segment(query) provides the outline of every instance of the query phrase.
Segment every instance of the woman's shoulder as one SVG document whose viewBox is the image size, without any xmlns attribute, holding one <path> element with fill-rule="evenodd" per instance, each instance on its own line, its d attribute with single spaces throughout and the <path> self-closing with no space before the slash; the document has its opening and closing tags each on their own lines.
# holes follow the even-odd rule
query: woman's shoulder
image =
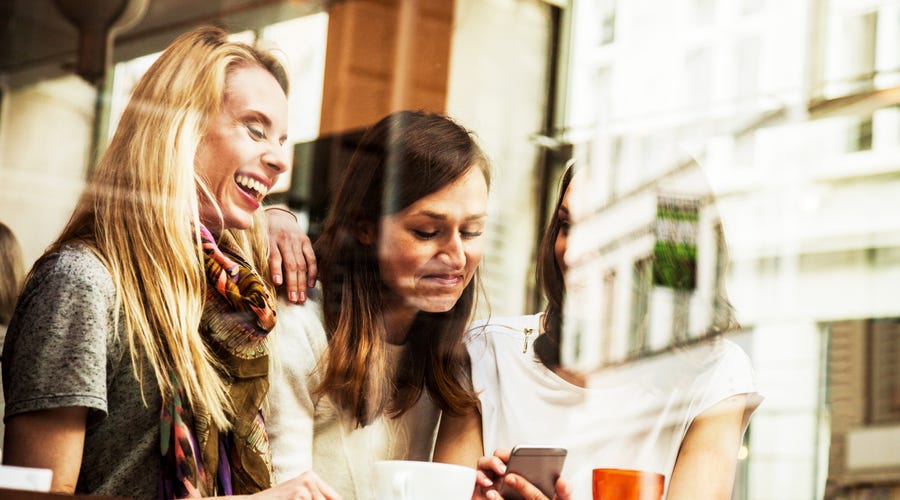
<svg viewBox="0 0 900 500">
<path fill-rule="evenodd" d="M 485 334 L 489 333 L 494 334 L 521 336 L 525 335 L 526 330 L 530 330 L 529 335 L 540 330 L 540 323 L 543 313 L 538 314 L 517 316 L 491 317 L 476 321 L 471 324 L 468 330 L 468 336 Z"/>
<path fill-rule="evenodd" d="M 718 356 L 719 364 L 719 378 L 726 382 L 732 391 L 736 393 L 750 392 L 758 393 L 757 383 L 751 359 L 741 346 L 731 340 L 722 338 L 720 341 Z"/>
<path fill-rule="evenodd" d="M 748 407 L 756 407 L 764 399 L 760 392 L 750 358 L 739 344 L 731 340 L 720 337 L 713 342 L 706 346 L 706 350 L 698 349 L 697 356 L 703 362 L 692 365 L 696 371 L 694 383 L 695 395 L 701 401 L 693 406 L 697 412 L 701 413 L 721 401 L 730 397 L 743 394 L 748 396 Z M 681 364 L 686 373 L 690 373 L 691 369 Z"/>
<path fill-rule="evenodd" d="M 56 290 L 71 298 L 103 296 L 110 299 L 114 298 L 116 290 L 110 271 L 96 253 L 85 244 L 71 243 L 62 246 L 59 250 L 44 255 L 35 264 L 25 289 L 23 295 L 35 289 Z M 70 294 L 71 290 L 77 290 L 79 294 Z"/>
<path fill-rule="evenodd" d="M 301 345 L 305 347 L 305 352 L 311 352 L 317 356 L 326 349 L 328 341 L 324 326 L 322 308 L 319 300 L 320 296 L 311 290 L 307 301 L 302 304 L 291 303 L 279 296 L 277 309 L 276 340 L 281 348 L 285 343 L 295 346 Z"/>
<path fill-rule="evenodd" d="M 521 343 L 531 338 L 535 338 L 540 331 L 540 324 L 543 313 L 531 315 L 498 317 L 491 317 L 471 323 L 467 331 L 465 341 L 470 354 L 473 359 L 481 356 L 485 351 L 503 349 L 506 344 L 517 346 L 517 349 L 521 350 Z"/>
<path fill-rule="evenodd" d="M 732 340 L 721 336 L 708 343 L 695 348 L 694 359 L 707 371 L 715 373 L 720 376 L 724 373 L 729 373 L 739 376 L 752 377 L 753 371 L 750 358 L 741 346 Z"/>
</svg>

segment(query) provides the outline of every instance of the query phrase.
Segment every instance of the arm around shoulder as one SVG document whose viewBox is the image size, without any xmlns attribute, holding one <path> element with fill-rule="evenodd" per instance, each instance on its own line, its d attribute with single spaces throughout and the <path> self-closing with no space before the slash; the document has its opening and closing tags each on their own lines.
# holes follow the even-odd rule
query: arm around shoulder
<svg viewBox="0 0 900 500">
<path fill-rule="evenodd" d="M 318 317 L 318 306 L 311 301 L 299 306 L 279 301 L 279 319 L 274 334 L 268 403 L 267 424 L 277 482 L 290 480 L 313 467 L 313 428 L 315 423 L 316 401 L 313 392 L 318 381 L 315 375 L 318 362 L 327 347 L 327 341 L 324 330 Z"/>
</svg>

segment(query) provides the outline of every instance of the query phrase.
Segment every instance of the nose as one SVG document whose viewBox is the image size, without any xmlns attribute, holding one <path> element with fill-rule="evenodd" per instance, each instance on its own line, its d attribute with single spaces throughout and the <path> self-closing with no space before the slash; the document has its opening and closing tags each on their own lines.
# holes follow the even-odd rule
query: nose
<svg viewBox="0 0 900 500">
<path fill-rule="evenodd" d="M 282 174 L 288 169 L 289 161 L 286 147 L 278 144 L 272 144 L 264 154 L 262 158 L 263 163 L 278 174 Z"/>
<path fill-rule="evenodd" d="M 466 259 L 465 250 L 461 236 L 457 233 L 453 233 L 447 240 L 441 249 L 440 259 L 445 264 L 456 270 L 462 269 L 465 265 Z"/>
</svg>

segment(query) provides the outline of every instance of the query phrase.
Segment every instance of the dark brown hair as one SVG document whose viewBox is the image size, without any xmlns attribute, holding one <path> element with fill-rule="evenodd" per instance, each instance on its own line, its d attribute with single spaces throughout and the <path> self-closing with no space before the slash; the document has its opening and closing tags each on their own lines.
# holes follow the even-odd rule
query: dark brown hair
<svg viewBox="0 0 900 500">
<path fill-rule="evenodd" d="M 558 214 L 574 173 L 574 166 L 569 166 L 563 174 L 555 207 L 550 216 L 550 222 L 540 243 L 537 267 L 537 279 L 539 287 L 543 292 L 548 302 L 545 312 L 544 321 L 545 332 L 537 337 L 534 343 L 534 350 L 544 365 L 553 368 L 560 366 L 560 345 L 562 321 L 562 313 L 565 291 L 565 283 L 563 274 L 557 262 L 555 252 L 555 245 L 557 238 L 564 226 Z"/>
<path fill-rule="evenodd" d="M 544 321 L 545 332 L 534 341 L 534 350 L 543 364 L 551 369 L 561 366 L 560 352 L 563 306 L 565 298 L 565 279 L 556 259 L 555 248 L 556 241 L 564 225 L 558 214 L 575 172 L 574 166 L 569 166 L 562 176 L 557 201 L 546 231 L 540 243 L 537 267 L 537 281 L 547 300 Z M 718 335 L 723 332 L 738 330 L 740 326 L 736 319 L 734 311 L 723 284 L 717 282 L 715 291 L 716 297 L 713 319 L 706 333 L 697 340 Z M 723 247 L 718 249 L 719 254 L 718 259 L 728 260 L 727 248 Z M 709 206 L 715 200 L 710 193 L 703 202 Z M 684 168 L 698 168 L 694 162 Z M 703 186 L 706 190 L 711 192 L 710 186 Z"/>
<path fill-rule="evenodd" d="M 394 380 L 388 380 L 383 317 L 386 301 L 375 244 L 362 244 L 358 238 L 361 228 L 378 228 L 381 217 L 396 213 L 459 179 L 472 168 L 479 168 L 490 186 L 489 163 L 471 133 L 445 116 L 422 112 L 402 111 L 386 116 L 365 133 L 347 167 L 316 246 L 323 292 L 324 321 L 330 344 L 321 367 L 325 374 L 316 392 L 330 395 L 338 406 L 352 414 L 359 425 L 366 425 L 385 410 L 392 416 L 400 416 L 411 407 L 426 389 L 441 409 L 453 414 L 462 414 L 475 408 L 478 400 L 468 381 L 468 360 L 462 340 L 473 314 L 480 277 L 476 274 L 452 309 L 444 313 L 418 313 L 407 337 L 408 346 Z"/>
</svg>

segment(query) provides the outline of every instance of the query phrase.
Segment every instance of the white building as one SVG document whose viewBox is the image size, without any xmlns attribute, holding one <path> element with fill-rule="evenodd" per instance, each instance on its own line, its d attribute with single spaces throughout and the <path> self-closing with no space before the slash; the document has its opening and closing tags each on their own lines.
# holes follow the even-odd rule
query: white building
<svg viewBox="0 0 900 500">
<path fill-rule="evenodd" d="M 614 334 L 603 344 L 587 328 L 574 326 L 566 347 L 571 362 L 589 367 L 636 352 L 636 340 L 653 350 L 671 341 L 673 308 L 690 307 L 690 329 L 700 329 L 719 270 L 714 218 L 700 224 L 698 248 L 698 287 L 686 306 L 668 288 L 654 287 L 646 299 L 651 318 L 645 335 L 636 334 L 632 319 L 639 309 L 643 259 L 652 254 L 653 232 L 644 230 L 654 219 L 660 179 L 689 155 L 702 166 L 714 189 L 730 256 L 726 285 L 744 332 L 737 338 L 751 356 L 766 400 L 752 420 L 744 473 L 736 488 L 735 498 L 772 499 L 840 498 L 864 494 L 900 495 L 900 336 L 894 318 L 900 317 L 900 219 L 894 216 L 900 207 L 900 81 L 900 3 L 895 1 L 821 0 L 675 0 L 574 0 L 566 138 L 574 143 L 577 160 L 590 166 L 596 213 L 586 229 L 583 256 L 594 246 L 604 248 L 603 258 L 585 259 L 594 291 L 586 300 L 598 315 L 613 314 L 592 328 Z"/>
</svg>

